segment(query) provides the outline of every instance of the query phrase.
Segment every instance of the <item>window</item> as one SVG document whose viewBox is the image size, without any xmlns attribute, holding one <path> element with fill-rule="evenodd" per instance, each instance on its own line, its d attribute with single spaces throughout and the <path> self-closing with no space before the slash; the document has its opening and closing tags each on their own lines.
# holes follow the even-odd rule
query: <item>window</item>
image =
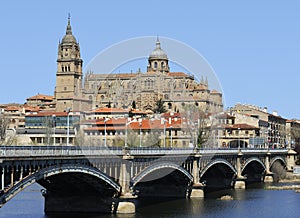
<svg viewBox="0 0 300 218">
<path fill-rule="evenodd" d="M 161 67 L 163 70 L 164 66 L 164 62 L 161 62 Z"/>
<path fill-rule="evenodd" d="M 154 62 L 154 67 L 156 70 L 157 66 L 157 62 Z"/>
</svg>

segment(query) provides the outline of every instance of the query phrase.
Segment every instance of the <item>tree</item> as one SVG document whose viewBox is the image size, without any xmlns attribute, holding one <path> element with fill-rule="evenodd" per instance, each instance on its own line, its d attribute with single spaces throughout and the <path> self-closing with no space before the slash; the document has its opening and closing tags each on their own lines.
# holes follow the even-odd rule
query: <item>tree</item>
<svg viewBox="0 0 300 218">
<path fill-rule="evenodd" d="M 131 147 L 135 147 L 139 146 L 139 138 L 135 131 L 134 131 L 130 129 L 129 129 L 127 133 L 127 146 Z"/>
<path fill-rule="evenodd" d="M 206 147 L 210 138 L 212 134 L 212 126 L 213 122 L 206 111 L 208 111 L 193 105 L 185 105 L 183 109 L 182 116 L 186 118 L 186 122 L 185 126 L 183 126 L 189 134 L 193 143 L 196 147 Z"/>
<path fill-rule="evenodd" d="M 150 132 L 146 137 L 144 144 L 145 147 L 160 147 L 160 140 L 161 142 L 159 134 L 156 132 Z"/>
<path fill-rule="evenodd" d="M 44 126 L 44 131 L 45 135 L 44 140 L 44 144 L 50 145 L 52 143 L 51 136 L 52 136 L 54 132 L 53 131 L 53 118 L 51 117 L 46 116 L 46 118 L 45 116 L 43 120 Z"/>
<path fill-rule="evenodd" d="M 167 112 L 166 107 L 165 109 L 164 102 L 163 103 L 162 99 L 158 99 L 160 100 L 156 101 L 155 107 L 153 111 L 155 112 L 153 113 L 163 113 Z"/>
<path fill-rule="evenodd" d="M 9 122 L 9 121 L 3 114 L 1 115 L 0 116 L 0 144 L 2 145 L 6 144 L 7 129 Z"/>
<path fill-rule="evenodd" d="M 16 131 L 13 129 L 10 130 L 8 129 L 9 125 L 9 119 L 2 114 L 0 114 L 0 145 L 13 145 L 11 144 L 16 143 Z"/>
</svg>

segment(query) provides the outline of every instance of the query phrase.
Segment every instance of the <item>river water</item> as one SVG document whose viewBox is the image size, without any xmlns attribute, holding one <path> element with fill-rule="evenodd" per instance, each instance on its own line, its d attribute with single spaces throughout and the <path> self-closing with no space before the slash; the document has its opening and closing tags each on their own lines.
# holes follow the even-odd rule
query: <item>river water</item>
<svg viewBox="0 0 300 218">
<path fill-rule="evenodd" d="M 300 194 L 292 190 L 267 190 L 262 184 L 258 187 L 251 187 L 246 190 L 226 190 L 221 192 L 217 192 L 206 195 L 206 199 L 189 199 L 141 200 L 137 200 L 136 205 L 137 206 L 135 215 L 92 215 L 77 214 L 67 215 L 56 215 L 46 216 L 43 211 L 44 200 L 40 192 L 41 186 L 34 184 L 21 192 L 15 197 L 3 206 L 0 210 L 0 217 L 11 218 L 23 217 L 34 218 L 69 218 L 79 217 L 96 218 L 138 217 L 149 218 L 168 217 L 179 218 L 202 217 L 228 217 L 232 218 L 237 217 L 254 217 L 258 218 L 263 217 L 300 217 Z M 233 195 L 233 200 L 219 200 L 218 197 L 228 194 Z"/>
</svg>

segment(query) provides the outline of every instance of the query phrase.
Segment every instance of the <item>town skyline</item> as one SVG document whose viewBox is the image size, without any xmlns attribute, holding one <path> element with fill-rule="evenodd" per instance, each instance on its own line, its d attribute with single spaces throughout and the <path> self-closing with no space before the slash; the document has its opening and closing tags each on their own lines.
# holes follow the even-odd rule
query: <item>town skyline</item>
<svg viewBox="0 0 300 218">
<path fill-rule="evenodd" d="M 143 5 L 139 3 L 127 5 L 118 4 L 114 9 L 117 13 L 112 12 L 112 3 L 107 3 L 100 8 L 100 4 L 92 3 L 89 5 L 71 6 L 67 0 L 58 11 L 54 3 L 47 5 L 38 3 L 25 5 L 19 4 L 14 6 L 7 2 L 3 8 L 7 9 L 1 14 L 1 20 L 10 20 L 3 24 L 4 33 L 1 45 L 3 49 L 1 67 L 3 71 L 1 80 L 6 82 L 1 86 L 1 92 L 6 94 L 8 89 L 11 95 L 1 94 L 0 103 L 8 103 L 13 102 L 24 103 L 26 98 L 39 93 L 53 95 L 55 84 L 57 45 L 64 35 L 66 20 L 69 12 L 71 13 L 73 30 L 80 43 L 84 65 L 102 50 L 117 42 L 142 35 L 157 35 L 174 38 L 186 43 L 202 54 L 212 66 L 220 80 L 225 98 L 225 108 L 230 107 L 239 102 L 266 107 L 271 111 L 276 109 L 280 115 L 289 118 L 299 118 L 296 87 L 298 75 L 297 52 L 300 46 L 296 44 L 299 33 L 294 27 L 298 16 L 296 12 L 299 5 L 286 5 L 262 3 L 258 9 L 254 4 L 243 6 L 237 4 L 229 11 L 230 5 L 194 4 L 194 6 L 202 6 L 201 15 L 192 6 L 173 4 L 167 2 L 161 3 L 159 7 L 169 7 L 168 17 L 153 17 L 152 23 L 149 23 L 149 14 L 137 22 L 133 12 L 140 16 Z M 187 18 L 177 19 L 174 14 L 181 11 L 180 6 L 186 11 L 191 10 Z M 125 15 L 123 6 L 132 12 L 130 16 L 125 17 L 120 24 L 120 18 Z M 213 9 L 217 15 L 215 18 L 203 9 Z M 80 12 L 92 8 L 91 4 L 95 6 L 90 14 Z M 104 21 L 104 17 L 109 17 L 110 22 Z M 34 9 L 36 13 L 27 13 Z M 104 11 L 105 6 L 111 10 Z M 16 13 L 9 14 L 13 9 Z M 103 13 L 96 13 L 97 9 Z M 46 6 L 49 10 L 45 11 Z M 221 10 L 222 6 L 226 7 Z M 257 18 L 253 18 L 255 14 Z"/>
</svg>

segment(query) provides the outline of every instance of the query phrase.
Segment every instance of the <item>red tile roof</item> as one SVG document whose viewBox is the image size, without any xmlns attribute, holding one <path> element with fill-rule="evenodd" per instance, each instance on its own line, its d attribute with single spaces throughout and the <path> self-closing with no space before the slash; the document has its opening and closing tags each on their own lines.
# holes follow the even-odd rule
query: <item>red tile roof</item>
<svg viewBox="0 0 300 218">
<path fill-rule="evenodd" d="M 128 113 L 128 110 L 123 109 L 119 108 L 101 108 L 94 110 L 89 113 L 98 113 L 102 114 L 100 113 L 107 114 L 120 113 L 125 114 L 123 113 Z"/>
<path fill-rule="evenodd" d="M 40 112 L 36 114 L 30 114 L 26 116 L 33 117 L 37 117 L 46 116 L 50 116 L 54 115 L 58 117 L 61 116 L 67 116 L 67 112 L 62 112 L 46 111 L 42 111 L 44 112 Z M 72 114 L 72 116 L 76 116 L 76 114 Z"/>
<path fill-rule="evenodd" d="M 170 76 L 177 77 L 175 76 L 182 77 L 191 77 L 187 74 L 182 72 L 170 72 L 166 74 L 169 76 Z"/>
<path fill-rule="evenodd" d="M 145 119 L 140 122 L 136 120 L 132 121 L 128 121 L 127 118 L 121 118 L 117 119 L 109 119 L 106 123 L 106 128 L 109 132 L 110 129 L 111 131 L 116 130 L 125 130 L 126 128 L 126 123 L 128 123 L 127 129 L 139 130 L 140 128 L 143 130 L 159 129 L 162 130 L 164 129 L 164 124 L 162 124 L 160 119 L 158 120 L 153 120 Z M 94 131 L 99 130 L 103 131 L 105 128 L 104 119 L 98 119 L 94 124 L 98 125 L 84 129 L 87 131 Z M 172 120 L 172 121 L 171 125 L 170 123 L 166 121 L 165 126 L 166 130 L 172 127 L 174 129 L 183 127 L 182 126 L 181 118 L 176 121 Z M 93 124 L 92 121 L 91 124 Z"/>
<path fill-rule="evenodd" d="M 27 97 L 27 101 L 32 100 L 44 100 L 51 101 L 55 98 L 52 96 L 47 95 L 39 94 L 28 98 Z"/>
</svg>

